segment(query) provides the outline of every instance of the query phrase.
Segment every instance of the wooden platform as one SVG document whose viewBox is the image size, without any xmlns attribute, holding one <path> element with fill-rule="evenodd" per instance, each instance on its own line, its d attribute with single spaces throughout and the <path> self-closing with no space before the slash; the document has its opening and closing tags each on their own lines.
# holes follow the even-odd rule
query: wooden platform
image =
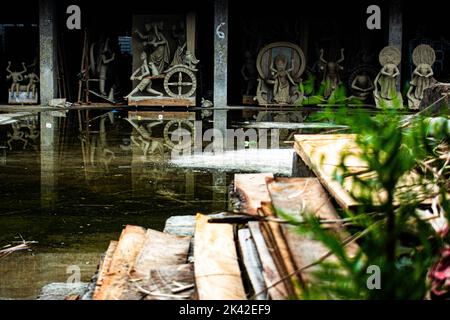
<svg viewBox="0 0 450 320">
<path fill-rule="evenodd" d="M 128 100 L 128 106 L 171 106 L 188 107 L 192 107 L 196 105 L 196 101 L 195 97 L 187 98 L 182 98 L 160 97 L 133 97 Z"/>
</svg>

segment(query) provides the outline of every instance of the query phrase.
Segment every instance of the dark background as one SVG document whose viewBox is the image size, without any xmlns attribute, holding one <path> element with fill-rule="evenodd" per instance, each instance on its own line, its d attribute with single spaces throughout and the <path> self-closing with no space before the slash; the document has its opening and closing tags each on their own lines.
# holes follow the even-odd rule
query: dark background
<svg viewBox="0 0 450 320">
<path fill-rule="evenodd" d="M 344 81 L 353 68 L 358 64 L 358 58 L 363 50 L 373 54 L 373 67 L 378 68 L 378 53 L 388 43 L 388 13 L 389 1 L 294 1 L 245 1 L 229 0 L 229 85 L 228 100 L 231 105 L 240 105 L 243 85 L 240 72 L 244 59 L 244 51 L 250 51 L 255 57 L 260 49 L 270 42 L 287 41 L 299 44 L 306 52 L 308 68 L 312 68 L 317 60 L 320 48 L 325 49 L 325 60 L 337 59 L 340 48 L 345 48 Z M 82 13 L 82 28 L 87 28 L 92 39 L 104 34 L 117 41 L 111 44 L 118 46 L 118 37 L 131 35 L 132 14 L 158 14 L 185 13 L 190 10 L 197 11 L 197 57 L 200 61 L 199 84 L 199 96 L 211 97 L 213 81 L 213 39 L 214 35 L 213 16 L 214 0 L 178 1 L 149 1 L 63 0 L 57 1 L 58 39 L 61 59 L 68 89 L 67 98 L 75 102 L 78 88 L 77 74 L 80 70 L 84 31 L 68 30 L 65 25 L 67 17 L 66 8 L 72 4 L 80 5 Z M 412 70 L 411 53 L 415 46 L 421 43 L 431 44 L 437 51 L 438 62 L 434 66 L 436 78 L 441 81 L 450 81 L 450 30 L 447 26 L 447 13 L 438 0 L 431 0 L 423 3 L 404 1 L 403 16 L 402 81 L 407 81 Z M 30 64 L 38 53 L 38 0 L 22 0 L 18 1 L 3 1 L 0 5 L 0 104 L 6 102 L 8 85 L 4 71 L 9 60 L 13 62 L 13 69 L 19 69 L 22 61 Z M 121 54 L 115 65 L 122 90 L 126 92 L 130 89 L 131 57 L 126 54 Z M 368 30 L 366 26 L 366 7 L 371 4 L 380 5 L 382 12 L 382 30 Z"/>
</svg>

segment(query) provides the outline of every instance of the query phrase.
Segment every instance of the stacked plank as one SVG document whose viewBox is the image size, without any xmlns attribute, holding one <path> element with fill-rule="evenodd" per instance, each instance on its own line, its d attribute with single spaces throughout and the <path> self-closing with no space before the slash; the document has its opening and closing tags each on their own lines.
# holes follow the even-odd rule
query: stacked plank
<svg viewBox="0 0 450 320">
<path fill-rule="evenodd" d="M 191 216 L 181 217 L 173 220 L 167 231 L 178 234 L 171 234 L 129 225 L 123 230 L 118 241 L 111 241 L 107 250 L 101 261 L 93 297 L 94 300 L 161 300 L 184 299 L 219 300 L 243 300 L 247 299 L 242 279 L 235 242 L 233 226 L 228 224 L 210 224 L 207 220 L 218 215 L 209 216 L 198 214 L 195 218 Z M 192 234 L 194 235 L 194 263 L 189 263 L 191 250 Z M 179 236 L 180 230 L 189 236 Z M 195 219 L 191 229 L 191 217 Z M 172 222 L 178 220 L 178 227 Z"/>
<path fill-rule="evenodd" d="M 349 176 L 343 178 L 342 184 L 335 180 L 336 173 L 343 176 L 343 172 L 340 163 L 344 163 L 348 171 L 355 175 L 362 180 L 368 179 L 376 177 L 374 172 L 369 172 L 367 163 L 363 160 L 362 151 L 356 142 L 356 134 L 318 134 L 316 135 L 295 135 L 295 142 L 294 147 L 297 153 L 305 164 L 313 171 L 322 184 L 342 208 L 352 210 L 361 205 L 356 201 L 352 195 L 362 195 L 363 193 L 358 184 L 355 184 L 353 178 Z M 396 193 L 394 197 L 394 202 L 399 203 L 399 199 L 402 193 L 406 190 L 416 190 L 418 195 L 423 192 L 418 186 L 422 183 L 420 177 L 414 170 L 404 175 L 400 180 L 396 188 Z M 380 203 L 386 200 L 387 194 L 381 190 L 379 192 L 372 195 L 372 199 L 375 204 Z M 431 198 L 425 198 L 422 204 L 431 204 Z M 429 185 L 427 189 L 437 191 L 436 186 Z"/>
<path fill-rule="evenodd" d="M 298 298 L 311 281 L 319 262 L 328 261 L 336 261 L 336 259 L 320 241 L 299 233 L 287 224 L 281 224 L 275 219 L 281 215 L 290 216 L 300 221 L 303 213 L 307 212 L 315 215 L 321 219 L 339 221 L 339 217 L 331 203 L 328 195 L 322 187 L 318 178 L 275 178 L 270 174 L 235 174 L 235 190 L 243 200 L 240 207 L 242 213 L 272 218 L 249 222 L 247 228 L 239 230 L 239 245 L 242 253 L 244 266 L 254 291 L 254 299 L 277 299 Z M 332 228 L 344 242 L 350 238 L 340 223 L 332 223 Z M 350 241 L 346 249 L 351 257 L 356 251 L 357 245 Z"/>
<path fill-rule="evenodd" d="M 193 298 L 194 293 L 193 286 L 194 280 L 192 264 L 187 263 L 190 237 L 172 235 L 141 227 L 128 225 L 123 231 L 118 242 L 112 240 L 100 265 L 98 277 L 93 296 L 93 300 L 130 300 L 147 299 L 151 300 L 158 299 L 186 299 Z"/>
</svg>

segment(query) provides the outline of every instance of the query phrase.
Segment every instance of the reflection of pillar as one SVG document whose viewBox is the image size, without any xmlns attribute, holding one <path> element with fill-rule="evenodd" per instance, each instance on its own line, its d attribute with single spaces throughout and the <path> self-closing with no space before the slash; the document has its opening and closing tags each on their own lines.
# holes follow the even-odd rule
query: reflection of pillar
<svg viewBox="0 0 450 320">
<path fill-rule="evenodd" d="M 398 48 L 402 53 L 402 47 L 403 25 L 402 4 L 402 0 L 391 0 L 389 3 L 389 38 L 388 42 L 389 46 L 394 46 Z M 400 89 L 401 79 L 401 72 L 399 77 L 400 81 L 397 85 Z M 399 69 L 401 71 L 401 66 L 400 64 Z"/>
<path fill-rule="evenodd" d="M 227 192 L 226 177 L 226 173 L 221 171 L 214 171 L 212 176 L 213 180 L 213 184 L 212 189 L 213 193 L 212 197 L 213 203 L 213 210 L 222 211 L 227 209 L 226 200 L 227 202 Z"/>
<path fill-rule="evenodd" d="M 56 66 L 56 27 L 54 20 L 56 16 L 55 11 L 55 0 L 39 0 L 39 22 L 40 64 L 40 89 L 41 105 L 45 107 L 51 99 L 55 98 L 56 92 L 56 78 L 55 74 Z M 41 162 L 41 202 L 43 207 L 53 206 L 55 198 L 54 196 L 56 183 L 57 164 L 58 130 L 58 118 L 52 116 L 51 112 L 41 112 L 40 117 Z"/>
<path fill-rule="evenodd" d="M 185 200 L 190 201 L 190 200 L 194 200 L 195 194 L 195 173 L 192 171 L 187 171 L 185 174 Z"/>
<path fill-rule="evenodd" d="M 4 146 L 0 145 L 0 166 L 5 166 L 6 164 L 6 146 Z"/>
<path fill-rule="evenodd" d="M 227 106 L 227 93 L 228 89 L 227 85 L 228 65 L 228 0 L 216 0 L 214 3 L 214 78 L 214 90 L 213 94 L 214 98 L 214 108 L 223 108 Z M 226 137 L 227 119 L 227 110 L 214 110 L 214 128 L 220 131 L 223 137 Z"/>
</svg>

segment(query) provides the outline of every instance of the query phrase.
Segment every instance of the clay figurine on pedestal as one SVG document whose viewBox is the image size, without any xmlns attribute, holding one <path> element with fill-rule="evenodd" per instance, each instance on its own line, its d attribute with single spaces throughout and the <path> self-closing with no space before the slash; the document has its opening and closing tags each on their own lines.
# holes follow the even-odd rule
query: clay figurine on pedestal
<svg viewBox="0 0 450 320">
<path fill-rule="evenodd" d="M 382 68 L 375 79 L 374 99 L 377 107 L 379 108 L 383 107 L 390 108 L 403 108 L 403 101 L 402 96 L 397 86 L 400 74 L 398 67 L 401 61 L 401 54 L 398 48 L 387 46 L 379 53 L 379 61 L 382 66 Z"/>
<path fill-rule="evenodd" d="M 39 81 L 39 77 L 33 72 L 28 72 L 25 62 L 22 62 L 22 71 L 11 71 L 11 63 L 9 60 L 6 70 L 9 74 L 6 78 L 7 80 L 11 80 L 11 86 L 9 90 L 8 101 L 9 104 L 38 104 L 38 94 L 37 85 L 36 85 Z M 25 82 L 26 79 L 29 82 Z"/>
<path fill-rule="evenodd" d="M 261 49 L 258 55 L 256 67 L 259 75 L 256 99 L 260 105 L 300 105 L 303 99 L 303 93 L 299 91 L 299 86 L 301 82 L 301 76 L 304 72 L 306 63 L 304 55 L 301 49 L 295 44 L 283 42 L 273 43 Z"/>
<path fill-rule="evenodd" d="M 413 57 L 412 55 L 413 62 L 416 67 L 412 74 L 412 78 L 409 89 L 407 95 L 409 109 L 418 109 L 424 96 L 424 91 L 431 86 L 437 82 L 433 77 L 434 73 L 432 67 L 436 59 L 435 52 L 431 46 L 427 45 L 418 45 L 413 52 Z"/>
<path fill-rule="evenodd" d="M 160 17 L 147 17 L 136 15 L 133 19 L 133 24 L 137 37 L 133 37 L 133 65 L 136 69 L 130 79 L 140 83 L 133 83 L 134 88 L 126 97 L 129 105 L 152 106 L 195 106 L 197 83 L 196 79 L 197 65 L 199 61 L 195 56 L 195 34 L 191 19 L 186 22 L 180 15 L 175 19 L 168 19 L 158 22 L 148 22 L 155 18 L 160 19 Z M 144 23 L 144 34 L 137 29 Z M 172 27 L 169 31 L 164 26 L 170 23 Z M 140 54 L 141 61 L 135 61 Z"/>
</svg>

